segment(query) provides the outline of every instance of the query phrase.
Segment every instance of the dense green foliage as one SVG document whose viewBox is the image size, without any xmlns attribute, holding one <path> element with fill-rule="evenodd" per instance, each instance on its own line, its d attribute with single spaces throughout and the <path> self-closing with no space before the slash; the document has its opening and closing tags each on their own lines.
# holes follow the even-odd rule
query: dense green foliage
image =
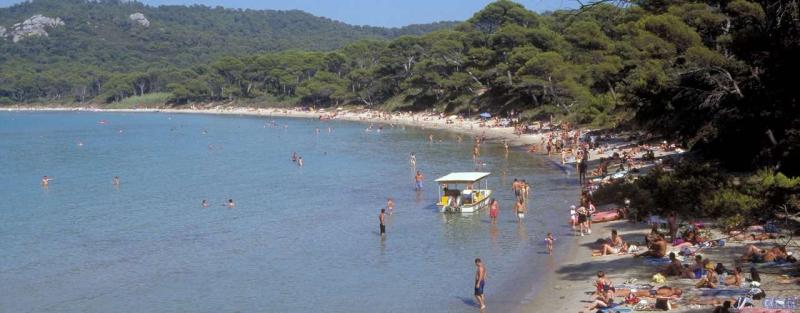
<svg viewBox="0 0 800 313">
<path fill-rule="evenodd" d="M 492 3 L 459 26 L 418 36 L 402 36 L 393 40 L 362 40 L 333 51 L 313 51 L 337 45 L 324 40 L 342 31 L 333 28 L 320 33 L 318 26 L 308 33 L 289 26 L 299 44 L 280 44 L 274 49 L 264 48 L 265 42 L 275 42 L 277 28 L 258 18 L 271 13 L 183 7 L 147 8 L 137 4 L 117 4 L 110 7 L 120 11 L 109 22 L 128 29 L 122 36 L 127 40 L 90 47 L 88 57 L 67 48 L 58 53 L 46 53 L 61 30 L 55 30 L 50 38 L 39 38 L 11 48 L 6 41 L 0 48 L 10 52 L 21 48 L 46 55 L 45 62 L 25 57 L 25 53 L 10 53 L 3 60 L 4 69 L 0 75 L 0 102 L 62 99 L 108 103 L 153 92 L 171 92 L 173 104 L 217 101 L 229 103 L 276 102 L 318 106 L 351 104 L 398 109 L 432 109 L 451 112 L 498 112 L 521 111 L 526 118 L 546 118 L 552 116 L 579 124 L 639 127 L 682 142 L 707 157 L 720 159 L 727 168 L 748 169 L 770 166 L 792 175 L 800 174 L 800 150 L 800 111 L 793 74 L 800 71 L 800 15 L 796 1 L 737 0 L 675 1 L 637 0 L 618 7 L 619 1 L 598 1 L 582 11 L 536 14 L 513 2 L 502 0 Z M 164 26 L 178 15 L 190 16 L 181 22 L 215 20 L 202 15 L 222 16 L 218 25 L 182 29 L 180 25 Z M 154 25 L 142 31 L 123 19 L 133 6 L 152 19 Z M 203 36 L 193 36 L 197 28 L 242 28 L 245 40 L 226 33 L 198 32 Z M 47 7 L 53 12 L 81 7 L 72 0 Z M 24 16 L 36 11 L 25 5 L 11 8 Z M 207 62 L 197 62 L 215 53 L 226 54 Z M 307 49 L 269 52 L 291 46 Z M 271 30 L 262 36 L 253 35 L 262 28 Z M 153 40 L 162 35 L 178 42 Z M 91 12 L 93 6 L 85 5 L 79 10 Z"/>
<path fill-rule="evenodd" d="M 0 103 L 36 101 L 83 102 L 94 99 L 103 102 L 120 99 L 135 94 L 166 91 L 166 84 L 182 80 L 180 71 L 228 55 L 239 56 L 292 49 L 317 50 L 322 51 L 336 49 L 361 39 L 385 40 L 405 35 L 417 35 L 444 28 L 453 27 L 454 23 L 448 22 L 393 28 L 353 26 L 299 11 L 239 10 L 198 6 L 170 6 L 150 7 L 137 2 L 113 0 L 92 1 L 80 0 L 38 0 L 0 9 L 0 25 L 8 29 L 36 14 L 61 19 L 66 25 L 47 29 L 48 37 L 31 37 L 15 43 L 9 38 L 0 39 Z M 147 28 L 128 19 L 132 13 L 143 13 L 150 23 Z"/>
<path fill-rule="evenodd" d="M 720 223 L 729 228 L 736 228 L 747 222 L 754 223 L 774 218 L 776 213 L 795 213 L 800 207 L 800 178 L 789 178 L 783 174 L 768 170 L 762 170 L 744 178 L 720 173 L 718 169 L 711 165 L 686 162 L 677 166 L 674 172 L 666 172 L 659 169 L 636 180 L 620 181 L 599 189 L 594 198 L 601 203 L 616 202 L 624 198 L 630 199 L 632 213 L 642 219 L 651 214 L 658 214 L 664 216 L 673 211 L 684 217 L 722 217 Z"/>
</svg>

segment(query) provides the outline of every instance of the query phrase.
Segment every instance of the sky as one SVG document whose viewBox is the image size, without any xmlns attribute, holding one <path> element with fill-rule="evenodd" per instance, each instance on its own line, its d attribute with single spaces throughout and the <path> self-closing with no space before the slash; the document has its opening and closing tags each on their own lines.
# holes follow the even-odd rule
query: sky
<svg viewBox="0 0 800 313">
<path fill-rule="evenodd" d="M 182 4 L 196 4 L 234 8 L 266 9 L 283 10 L 299 9 L 318 16 L 326 17 L 355 25 L 365 25 L 389 27 L 398 27 L 413 24 L 428 23 L 438 21 L 464 21 L 491 2 L 491 0 L 139 0 L 149 5 Z M 578 4 L 577 0 L 515 0 L 532 11 L 541 12 L 551 10 L 576 8 Z M 0 0 L 0 7 L 8 6 L 24 1 L 20 0 Z"/>
</svg>

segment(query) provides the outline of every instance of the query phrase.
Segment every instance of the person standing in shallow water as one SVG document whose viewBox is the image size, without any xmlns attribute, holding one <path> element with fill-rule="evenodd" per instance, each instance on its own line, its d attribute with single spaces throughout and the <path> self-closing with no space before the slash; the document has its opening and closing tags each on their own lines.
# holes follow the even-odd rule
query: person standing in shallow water
<svg viewBox="0 0 800 313">
<path fill-rule="evenodd" d="M 387 199 L 387 208 L 389 212 L 389 215 L 392 215 L 394 210 L 394 202 L 392 198 L 390 197 L 388 198 Z"/>
<path fill-rule="evenodd" d="M 384 237 L 385 235 L 385 209 L 381 209 L 379 216 L 379 221 L 380 233 L 381 237 Z"/>
<path fill-rule="evenodd" d="M 417 171 L 415 177 L 415 190 L 417 191 L 421 191 L 422 189 L 422 182 L 424 178 L 423 173 L 422 175 L 421 171 Z"/>
<path fill-rule="evenodd" d="M 480 258 L 476 258 L 475 261 L 476 269 L 474 290 L 474 294 L 475 298 L 479 305 L 480 309 L 486 309 L 484 291 L 486 274 L 486 270 Z"/>
</svg>

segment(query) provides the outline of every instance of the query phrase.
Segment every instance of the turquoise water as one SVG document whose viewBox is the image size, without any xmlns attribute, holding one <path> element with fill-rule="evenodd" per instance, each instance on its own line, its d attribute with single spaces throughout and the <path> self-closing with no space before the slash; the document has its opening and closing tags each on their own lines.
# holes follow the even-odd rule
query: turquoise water
<svg viewBox="0 0 800 313">
<path fill-rule="evenodd" d="M 0 252 L 0 312 L 457 312 L 472 311 L 473 258 L 481 256 L 488 267 L 487 296 L 490 308 L 499 312 L 515 308 L 532 289 L 538 271 L 552 269 L 559 256 L 546 256 L 542 239 L 549 230 L 560 236 L 567 232 L 565 208 L 577 196 L 574 177 L 566 177 L 544 160 L 516 151 L 505 156 L 498 144 L 489 144 L 481 150 L 485 169 L 493 173 L 489 182 L 501 204 L 500 222 L 491 226 L 486 212 L 468 216 L 440 214 L 433 205 L 437 194 L 432 180 L 451 171 L 473 171 L 470 138 L 459 144 L 455 134 L 388 126 L 381 132 L 365 132 L 366 124 L 338 121 L 324 122 L 308 119 L 142 113 L 30 113 L 0 112 L 0 222 Z M 519 226 L 511 212 L 510 184 L 513 177 L 525 178 L 533 185 L 533 200 L 528 218 Z M 396 200 L 395 214 L 389 217 L 385 241 L 378 234 L 377 214 L 389 195 Z M 425 191 L 415 194 L 408 154 L 416 151 L 419 168 L 426 174 Z M 289 160 L 294 150 L 305 159 L 305 167 L 297 167 Z M 47 189 L 38 185 L 43 174 L 55 178 Z M 425 139 L 430 132 L 443 141 L 430 145 Z M 237 202 L 232 210 L 221 205 L 230 197 Z M 119 189 L 112 185 L 114 175 L 121 178 Z M 202 199 L 208 199 L 211 207 L 201 208 Z M 556 249 L 569 243 L 557 240 Z M 265 127 L 274 120 L 279 127 Z"/>
</svg>

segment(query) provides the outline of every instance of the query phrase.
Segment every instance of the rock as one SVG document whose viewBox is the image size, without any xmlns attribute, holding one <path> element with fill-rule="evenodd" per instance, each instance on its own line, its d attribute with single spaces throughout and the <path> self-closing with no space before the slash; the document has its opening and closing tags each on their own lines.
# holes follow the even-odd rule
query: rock
<svg viewBox="0 0 800 313">
<path fill-rule="evenodd" d="M 45 29 L 49 28 L 53 28 L 64 25 L 64 23 L 59 17 L 52 18 L 37 14 L 20 23 L 14 24 L 9 31 L 9 35 L 12 36 L 12 41 L 16 43 L 21 40 L 28 37 L 43 36 L 49 36 Z"/>
<path fill-rule="evenodd" d="M 150 23 L 148 19 L 143 15 L 145 14 L 139 13 L 138 12 L 130 15 L 129 18 L 132 21 L 144 27 L 149 27 Z"/>
</svg>

